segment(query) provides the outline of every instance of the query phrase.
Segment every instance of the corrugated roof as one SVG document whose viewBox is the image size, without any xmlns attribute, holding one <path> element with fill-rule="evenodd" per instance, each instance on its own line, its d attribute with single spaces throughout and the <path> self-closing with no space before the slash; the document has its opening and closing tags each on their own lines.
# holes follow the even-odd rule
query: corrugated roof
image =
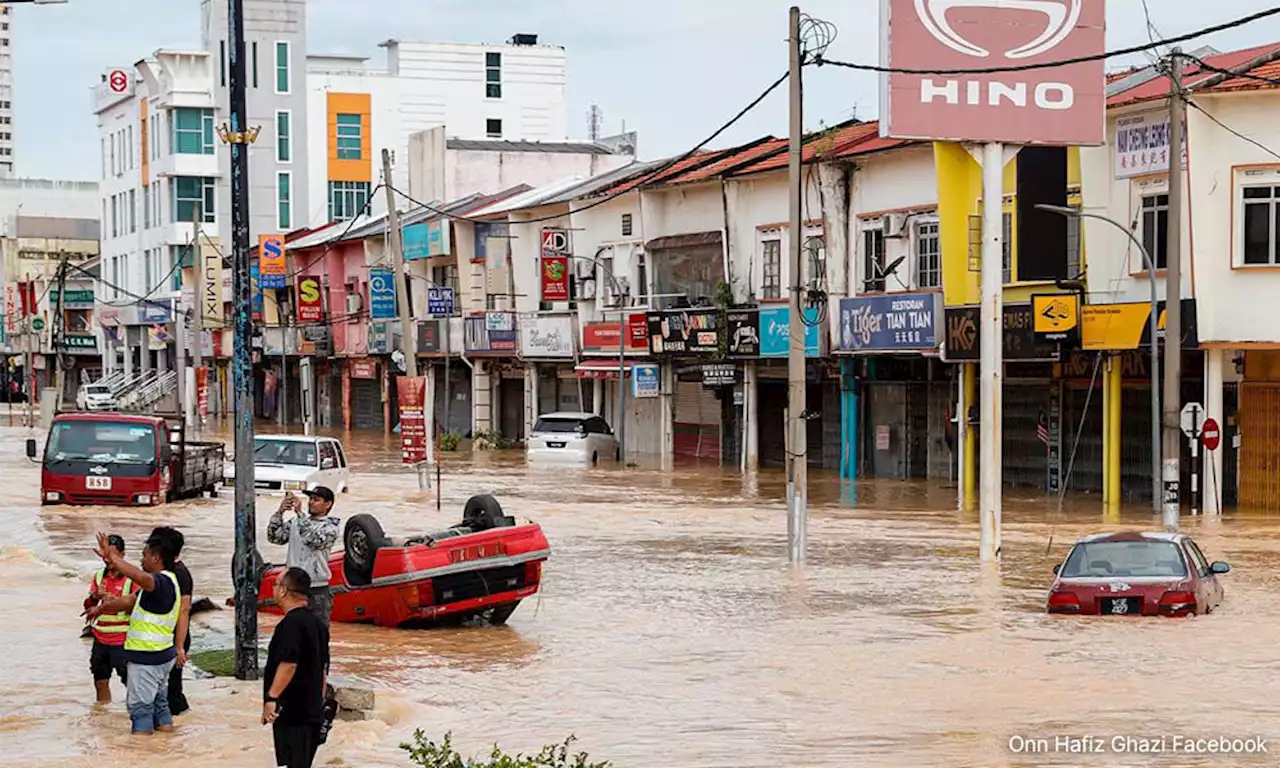
<svg viewBox="0 0 1280 768">
<path fill-rule="evenodd" d="M 567 190 L 561 194 L 543 201 L 542 205 L 554 204 L 568 202 L 587 197 L 593 196 L 601 190 L 606 189 L 623 181 L 642 176 L 661 166 L 664 161 L 649 161 L 647 162 L 633 162 L 625 166 L 590 177 L 581 184 Z"/>
<path fill-rule="evenodd" d="M 472 217 L 481 218 L 508 213 L 518 210 L 543 205 L 583 182 L 585 178 L 580 175 L 570 176 L 529 190 L 506 199 L 483 207 L 473 212 Z"/>
<path fill-rule="evenodd" d="M 735 170 L 767 158 L 786 152 L 789 143 L 787 140 L 767 137 L 758 140 L 752 145 L 748 145 L 711 163 L 676 176 L 670 176 L 663 180 L 663 184 L 677 184 L 694 183 L 732 174 Z"/>
<path fill-rule="evenodd" d="M 531 152 L 606 155 L 618 154 L 610 147 L 594 142 L 545 142 L 492 139 L 470 139 L 448 138 L 446 142 L 446 149 L 497 152 Z"/>
<path fill-rule="evenodd" d="M 1108 98 L 1107 106 L 1111 108 L 1168 98 L 1171 87 L 1168 75 L 1157 75 L 1133 87 L 1119 91 Z M 1236 70 L 1259 58 L 1280 52 L 1280 42 L 1212 56 L 1202 57 L 1207 64 L 1223 69 Z M 1192 90 L 1209 79 L 1216 77 L 1217 73 L 1202 68 L 1198 63 L 1190 62 L 1183 69 L 1184 86 Z M 1234 78 L 1200 91 L 1205 92 L 1255 89 L 1275 87 L 1258 81 Z"/>
</svg>

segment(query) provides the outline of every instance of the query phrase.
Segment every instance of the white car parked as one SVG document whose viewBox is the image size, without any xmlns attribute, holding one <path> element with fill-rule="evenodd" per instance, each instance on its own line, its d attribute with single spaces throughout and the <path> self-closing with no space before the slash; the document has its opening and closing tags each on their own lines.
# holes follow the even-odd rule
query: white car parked
<svg viewBox="0 0 1280 768">
<path fill-rule="evenodd" d="M 540 415 L 527 442 L 527 456 L 531 459 L 560 459 L 594 463 L 604 460 L 616 460 L 618 452 L 618 442 L 610 426 L 602 417 L 590 413 L 576 412 L 560 412 Z"/>
<path fill-rule="evenodd" d="M 279 435 L 258 435 L 254 440 L 255 490 L 266 494 L 303 491 L 325 486 L 336 492 L 346 492 L 349 486 L 350 472 L 341 442 L 333 438 L 317 436 Z M 234 486 L 234 462 L 228 459 L 223 483 L 228 486 Z"/>
<path fill-rule="evenodd" d="M 116 398 L 109 386 L 98 383 L 86 383 L 81 386 L 77 394 L 77 409 L 84 411 L 113 411 L 118 407 Z"/>
</svg>

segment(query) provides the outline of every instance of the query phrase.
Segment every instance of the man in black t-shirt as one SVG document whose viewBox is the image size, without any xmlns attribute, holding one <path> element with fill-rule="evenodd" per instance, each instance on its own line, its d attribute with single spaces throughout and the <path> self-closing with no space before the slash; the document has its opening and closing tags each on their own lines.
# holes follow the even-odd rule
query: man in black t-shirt
<svg viewBox="0 0 1280 768">
<path fill-rule="evenodd" d="M 189 622 L 193 591 L 193 578 L 182 560 L 177 560 L 174 566 L 173 572 L 178 582 L 181 605 L 181 611 L 175 633 L 176 663 L 170 674 L 168 684 L 168 697 L 171 713 L 175 716 L 180 715 L 189 710 L 190 706 L 183 690 L 183 673 L 191 645 Z M 179 546 L 183 543 L 180 539 Z"/>
<path fill-rule="evenodd" d="M 277 579 L 273 592 L 274 601 L 286 613 L 271 637 L 264 675 L 264 699 L 262 724 L 272 723 L 277 767 L 285 768 L 310 768 L 320 743 L 320 730 L 325 717 L 324 696 L 329 663 L 329 636 L 327 628 L 307 607 L 311 582 L 306 570 L 295 567 L 289 569 Z"/>
</svg>

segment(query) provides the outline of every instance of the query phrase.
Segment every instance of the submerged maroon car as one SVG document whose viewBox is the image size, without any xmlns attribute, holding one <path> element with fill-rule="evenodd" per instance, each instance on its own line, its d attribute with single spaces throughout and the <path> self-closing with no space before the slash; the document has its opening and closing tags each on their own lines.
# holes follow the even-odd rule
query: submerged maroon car
<svg viewBox="0 0 1280 768">
<path fill-rule="evenodd" d="M 1128 616 L 1164 616 L 1177 617 L 1209 613 L 1222 602 L 1223 590 L 1218 577 L 1231 571 L 1226 562 L 1210 562 L 1188 535 L 1163 533 L 1117 533 L 1092 535 L 1078 540 L 1062 564 L 1054 567 L 1055 578 L 1047 600 L 1048 613 L 1061 614 Z"/>
</svg>

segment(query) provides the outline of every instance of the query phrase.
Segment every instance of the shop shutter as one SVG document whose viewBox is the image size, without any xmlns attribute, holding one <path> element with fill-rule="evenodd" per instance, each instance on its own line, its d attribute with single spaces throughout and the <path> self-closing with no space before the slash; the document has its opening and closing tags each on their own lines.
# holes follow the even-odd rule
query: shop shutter
<svg viewBox="0 0 1280 768">
<path fill-rule="evenodd" d="M 381 386 L 379 380 L 359 379 L 352 378 L 351 383 L 352 411 L 354 428 L 380 429 L 384 428 L 384 415 L 381 394 Z"/>
<path fill-rule="evenodd" d="M 757 410 L 758 428 L 757 436 L 760 467 L 784 467 L 786 458 L 785 447 L 786 442 L 784 416 L 787 400 L 787 387 L 785 382 L 760 381 L 757 386 L 758 398 Z"/>
<path fill-rule="evenodd" d="M 1275 512 L 1280 506 L 1280 444 L 1280 384 L 1269 382 L 1245 382 L 1239 385 L 1239 426 L 1241 441 L 1239 460 L 1239 506 Z"/>
<path fill-rule="evenodd" d="M 720 431 L 720 404 L 713 391 L 704 389 L 700 382 L 688 382 L 678 381 L 676 385 L 674 429 L 675 427 L 674 454 L 679 456 L 702 459 L 720 459 L 719 435 Z"/>
</svg>

